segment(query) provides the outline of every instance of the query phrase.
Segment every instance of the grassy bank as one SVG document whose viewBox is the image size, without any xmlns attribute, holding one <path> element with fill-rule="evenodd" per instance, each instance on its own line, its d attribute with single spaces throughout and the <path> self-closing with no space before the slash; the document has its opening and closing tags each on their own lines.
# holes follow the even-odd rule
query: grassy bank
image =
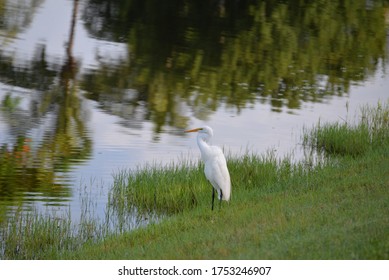
<svg viewBox="0 0 389 280">
<path fill-rule="evenodd" d="M 210 210 L 211 196 L 211 186 L 205 181 L 202 163 L 182 163 L 165 167 L 150 167 L 131 172 L 117 174 L 110 198 L 110 202 L 119 214 L 135 208 L 141 212 L 154 213 L 164 216 L 156 223 L 151 223 L 145 227 L 118 234 L 107 234 L 79 242 L 76 235 L 70 237 L 67 246 L 61 246 L 60 239 L 54 239 L 47 248 L 42 244 L 35 249 L 42 248 L 39 255 L 14 253 L 11 249 L 5 258 L 114 259 L 389 259 L 389 104 L 379 105 L 374 108 L 367 107 L 362 110 L 357 124 L 346 123 L 320 124 L 305 131 L 302 141 L 308 155 L 305 160 L 295 164 L 289 156 L 279 161 L 271 152 L 265 155 L 247 155 L 227 160 L 233 184 L 232 200 L 228 203 L 223 202 L 221 209 Z M 46 232 L 54 229 L 49 227 Z M 15 243 L 12 248 L 18 248 Z"/>
<path fill-rule="evenodd" d="M 234 188 L 234 199 L 227 205 L 223 205 L 222 209 L 211 212 L 208 203 L 203 203 L 192 209 L 170 217 L 157 224 L 118 236 L 113 236 L 99 244 L 92 244 L 72 253 L 63 255 L 67 258 L 150 259 L 265 259 L 269 258 L 284 259 L 389 259 L 389 197 L 388 193 L 389 163 L 387 150 L 378 150 L 357 159 L 339 160 L 336 165 L 316 169 L 304 175 L 300 174 L 277 182 L 273 188 L 262 189 L 259 183 L 257 189 L 242 189 Z"/>
</svg>

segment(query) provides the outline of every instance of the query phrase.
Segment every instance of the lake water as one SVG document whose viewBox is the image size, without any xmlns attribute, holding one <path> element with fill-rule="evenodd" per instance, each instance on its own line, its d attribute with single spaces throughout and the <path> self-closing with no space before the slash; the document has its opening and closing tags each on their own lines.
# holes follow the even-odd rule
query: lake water
<svg viewBox="0 0 389 280">
<path fill-rule="evenodd" d="M 388 36 L 389 9 L 386 1 L 333 1 L 327 5 L 320 1 L 205 1 L 186 1 L 22 0 L 2 0 L 0 7 L 0 215 L 6 215 L 16 208 L 59 211 L 71 209 L 72 217 L 77 217 L 85 197 L 92 198 L 97 216 L 104 216 L 108 192 L 112 184 L 112 175 L 121 170 L 152 163 L 163 164 L 189 157 L 199 158 L 194 135 L 184 135 L 183 130 L 205 124 L 213 127 L 215 134 L 213 142 L 236 156 L 248 151 L 263 153 L 272 149 L 279 157 L 292 152 L 297 160 L 301 155 L 298 148 L 302 129 L 318 122 L 353 120 L 361 105 L 387 101 L 389 97 Z"/>
</svg>

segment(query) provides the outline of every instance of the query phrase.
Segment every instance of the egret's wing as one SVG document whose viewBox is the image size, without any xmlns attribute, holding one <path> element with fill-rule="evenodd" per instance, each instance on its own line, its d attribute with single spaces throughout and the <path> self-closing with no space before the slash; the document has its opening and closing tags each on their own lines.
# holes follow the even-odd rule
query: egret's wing
<svg viewBox="0 0 389 280">
<path fill-rule="evenodd" d="M 212 146 L 212 153 L 209 157 L 205 163 L 205 174 L 207 178 L 220 194 L 219 190 L 221 190 L 223 195 L 223 200 L 229 200 L 230 196 L 231 187 L 229 171 L 228 170 L 226 160 L 222 151 L 219 147 Z"/>
</svg>

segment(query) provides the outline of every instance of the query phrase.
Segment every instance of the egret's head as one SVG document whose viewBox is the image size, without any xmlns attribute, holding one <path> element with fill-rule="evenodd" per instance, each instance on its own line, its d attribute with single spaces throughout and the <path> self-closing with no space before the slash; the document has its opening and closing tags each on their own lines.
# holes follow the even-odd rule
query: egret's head
<svg viewBox="0 0 389 280">
<path fill-rule="evenodd" d="M 187 133 L 192 132 L 198 132 L 198 137 L 202 138 L 203 139 L 207 142 L 211 139 L 213 135 L 213 131 L 211 127 L 207 126 L 204 126 L 200 128 L 190 129 L 192 130 L 188 130 L 184 131 Z"/>
</svg>

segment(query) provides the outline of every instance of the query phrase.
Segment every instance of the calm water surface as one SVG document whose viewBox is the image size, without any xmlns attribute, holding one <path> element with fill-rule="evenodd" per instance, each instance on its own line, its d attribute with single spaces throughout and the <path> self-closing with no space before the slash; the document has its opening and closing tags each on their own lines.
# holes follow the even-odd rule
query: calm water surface
<svg viewBox="0 0 389 280">
<path fill-rule="evenodd" d="M 24 0 L 2 0 L 0 6 L 0 213 L 4 215 L 17 207 L 60 211 L 70 209 L 74 218 L 79 215 L 82 202 L 87 196 L 93 201 L 96 215 L 103 218 L 113 174 L 123 169 L 133 168 L 149 163 L 167 163 L 190 157 L 199 157 L 194 135 L 184 135 L 183 130 L 207 124 L 213 127 L 215 132 L 214 142 L 235 155 L 249 150 L 260 154 L 272 148 L 280 156 L 293 152 L 297 160 L 301 155 L 298 148 L 302 129 L 321 121 L 353 120 L 359 106 L 388 100 L 389 78 L 387 60 L 389 11 L 387 1 L 331 1 L 325 4 L 320 1 L 205 1 L 184 1 Z"/>
</svg>

